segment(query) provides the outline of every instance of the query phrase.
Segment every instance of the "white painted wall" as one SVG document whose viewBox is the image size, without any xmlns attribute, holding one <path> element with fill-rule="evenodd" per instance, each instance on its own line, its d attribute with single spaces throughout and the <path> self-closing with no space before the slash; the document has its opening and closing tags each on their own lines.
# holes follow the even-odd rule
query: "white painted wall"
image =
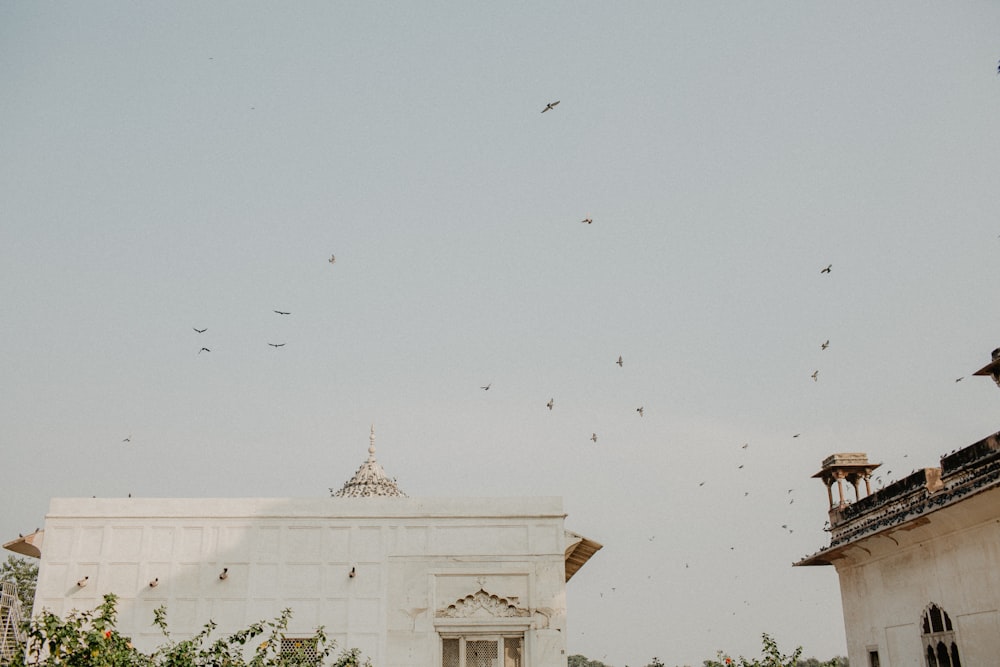
<svg viewBox="0 0 1000 667">
<path fill-rule="evenodd" d="M 191 636 L 212 618 L 220 636 L 259 620 L 275 618 L 285 606 L 294 610 L 289 633 L 307 635 L 321 624 L 340 647 L 358 647 L 379 667 L 440 665 L 439 632 L 443 627 L 481 629 L 501 626 L 525 630 L 527 667 L 565 667 L 564 513 L 560 498 L 480 498 L 164 499 L 132 498 L 124 499 L 52 499 L 47 519 L 34 609 L 46 608 L 58 614 L 95 607 L 107 591 L 119 596 L 119 629 L 146 651 L 164 642 L 152 622 L 154 608 L 166 606 L 169 626 L 175 639 Z M 435 612 L 480 589 L 510 600 L 529 614 L 516 619 L 443 619 Z M 221 569 L 228 568 L 227 579 L 219 580 Z M 87 586 L 76 585 L 86 575 Z"/>
<path fill-rule="evenodd" d="M 840 580 L 849 658 L 852 665 L 867 666 L 869 647 L 878 647 L 882 667 L 925 666 L 920 626 L 924 610 L 933 602 L 949 614 L 954 625 L 963 665 L 968 667 L 1000 665 L 1000 488 L 994 488 L 952 505 L 924 515 L 892 530 L 860 540 L 845 552 L 845 557 L 834 561 Z"/>
</svg>

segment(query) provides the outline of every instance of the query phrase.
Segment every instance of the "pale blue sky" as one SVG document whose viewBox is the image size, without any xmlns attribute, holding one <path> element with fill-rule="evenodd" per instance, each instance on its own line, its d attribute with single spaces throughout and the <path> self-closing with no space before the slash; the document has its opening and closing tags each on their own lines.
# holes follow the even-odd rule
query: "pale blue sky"
<svg viewBox="0 0 1000 667">
<path fill-rule="evenodd" d="M 718 649 L 756 655 L 761 631 L 820 658 L 846 652 L 835 571 L 789 565 L 824 545 L 825 491 L 810 475 L 834 451 L 866 451 L 892 479 L 1000 429 L 1000 393 L 989 380 L 968 377 L 1000 343 L 997 302 L 1000 8 L 997 3 L 821 2 L 407 3 L 5 3 L 0 6 L 0 336 L 0 442 L 5 453 L 3 540 L 41 524 L 51 496 L 323 496 L 347 479 L 366 456 L 369 424 L 375 422 L 379 459 L 410 496 L 562 495 L 570 528 L 606 545 L 569 585 L 569 650 L 613 665 L 698 664 Z"/>
</svg>

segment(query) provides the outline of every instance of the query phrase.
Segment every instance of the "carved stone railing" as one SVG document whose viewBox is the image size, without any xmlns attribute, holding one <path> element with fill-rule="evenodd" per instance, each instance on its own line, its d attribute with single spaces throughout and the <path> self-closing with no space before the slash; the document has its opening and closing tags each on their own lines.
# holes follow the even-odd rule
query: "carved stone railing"
<svg viewBox="0 0 1000 667">
<path fill-rule="evenodd" d="M 833 517 L 830 548 L 855 540 L 888 527 L 901 524 L 915 517 L 956 502 L 967 495 L 996 484 L 1000 479 L 1000 451 L 991 452 L 986 447 L 979 457 L 970 459 L 975 465 L 964 464 L 960 472 L 939 480 L 928 473 L 939 469 L 926 469 L 918 471 L 855 504 L 830 512 Z"/>
<path fill-rule="evenodd" d="M 856 518 L 875 510 L 883 510 L 892 504 L 904 503 L 912 495 L 925 489 L 931 481 L 928 477 L 926 469 L 921 469 L 853 503 L 834 510 L 831 524 L 835 527 L 849 522 Z"/>
<path fill-rule="evenodd" d="M 1000 434 L 994 434 L 980 441 L 946 456 L 942 457 L 941 462 L 944 475 L 947 476 L 960 469 L 990 456 L 1000 454 Z"/>
</svg>

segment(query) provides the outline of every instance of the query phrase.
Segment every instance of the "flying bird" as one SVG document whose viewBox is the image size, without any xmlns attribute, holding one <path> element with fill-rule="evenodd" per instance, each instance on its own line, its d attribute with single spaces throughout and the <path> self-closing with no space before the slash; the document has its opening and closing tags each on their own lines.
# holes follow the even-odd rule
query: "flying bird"
<svg viewBox="0 0 1000 667">
<path fill-rule="evenodd" d="M 598 437 L 596 433 L 592 433 L 592 435 L 590 439 L 595 443 L 597 442 Z"/>
<path fill-rule="evenodd" d="M 488 383 L 487 385 L 479 387 L 482 389 L 488 391 L 490 388 L 492 383 Z"/>
<path fill-rule="evenodd" d="M 555 101 L 555 102 L 548 103 L 541 113 L 545 113 L 545 112 L 553 109 L 554 107 L 560 103 L 559 101 Z"/>
<path fill-rule="evenodd" d="M 587 217 L 582 220 L 581 219 L 581 223 L 590 224 L 592 224 L 593 220 L 591 219 L 593 218 Z"/>
<path fill-rule="evenodd" d="M 131 437 L 129 434 L 129 436 L 123 439 L 122 442 L 129 442 L 131 441 Z"/>
<path fill-rule="evenodd" d="M 291 313 L 289 312 L 276 310 L 272 311 L 280 315 L 288 315 Z"/>
<path fill-rule="evenodd" d="M 748 443 L 744 443 L 742 446 L 742 449 L 747 449 L 749 445 Z"/>
<path fill-rule="evenodd" d="M 811 378 L 815 381 L 813 382 L 818 381 L 818 370 L 816 370 L 811 376 Z"/>
<path fill-rule="evenodd" d="M 207 328 L 200 329 L 194 328 L 193 329 L 193 330 L 200 334 L 201 333 L 203 333 L 207 331 Z"/>
<path fill-rule="evenodd" d="M 550 400 L 546 403 L 546 407 L 551 411 L 553 409 L 554 403 L 554 399 L 550 398 Z"/>
<path fill-rule="evenodd" d="M 821 273 L 831 273 L 832 265 L 833 264 L 828 264 L 826 267 L 821 270 Z"/>
<path fill-rule="evenodd" d="M 641 406 L 636 409 L 636 410 L 639 414 L 640 417 L 642 417 L 644 413 L 644 407 Z"/>
<path fill-rule="evenodd" d="M 964 376 L 957 378 L 955 380 L 956 383 L 959 382 L 964 379 Z"/>
<path fill-rule="evenodd" d="M 199 354 L 204 351 L 205 352 L 210 352 L 211 350 L 209 348 L 203 347 L 199 350 L 198 354 Z"/>
<path fill-rule="evenodd" d="M 331 255 L 331 256 L 328 261 L 332 264 L 335 263 L 335 255 Z"/>
<path fill-rule="evenodd" d="M 821 349 L 824 350 L 828 348 L 831 341 L 827 340 L 825 342 L 821 344 Z"/>
<path fill-rule="evenodd" d="M 280 344 L 269 343 L 267 344 L 275 348 L 279 348 L 285 345 L 284 343 Z"/>
<path fill-rule="evenodd" d="M 792 436 L 793 438 L 797 438 L 800 437 L 801 434 L 799 433 L 797 433 Z"/>
<path fill-rule="evenodd" d="M 224 567 L 219 575 L 219 580 L 224 580 L 228 578 L 228 567 Z"/>
<path fill-rule="evenodd" d="M 621 355 L 620 355 L 617 360 L 616 363 L 621 367 L 623 367 L 623 359 Z"/>
</svg>

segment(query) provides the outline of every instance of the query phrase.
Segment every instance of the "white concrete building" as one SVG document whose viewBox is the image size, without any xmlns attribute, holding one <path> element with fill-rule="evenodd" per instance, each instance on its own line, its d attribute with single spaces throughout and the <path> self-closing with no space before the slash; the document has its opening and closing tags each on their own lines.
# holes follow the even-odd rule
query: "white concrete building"
<svg viewBox="0 0 1000 667">
<path fill-rule="evenodd" d="M 824 461 L 819 476 L 828 486 L 831 545 L 795 565 L 834 565 L 839 576 L 850 664 L 859 667 L 992 667 L 1000 664 L 1000 432 L 941 458 L 940 468 L 925 468 L 872 493 L 869 479 L 879 464 L 869 464 L 865 454 L 835 454 Z"/>
<path fill-rule="evenodd" d="M 358 647 L 378 667 L 474 665 L 478 667 L 564 667 L 566 663 L 566 581 L 602 546 L 565 530 L 560 498 L 407 498 L 376 462 L 373 436 L 368 458 L 352 479 L 330 498 L 174 499 L 136 498 L 53 498 L 42 535 L 4 545 L 23 554 L 32 545 L 41 558 L 35 605 L 62 615 L 72 609 L 92 609 L 108 591 L 119 596 L 119 629 L 146 651 L 164 642 L 152 622 L 154 608 L 165 606 L 173 638 L 194 635 L 210 618 L 218 624 L 218 636 L 293 609 L 288 636 L 308 636 L 321 624 L 341 648 Z"/>
</svg>

